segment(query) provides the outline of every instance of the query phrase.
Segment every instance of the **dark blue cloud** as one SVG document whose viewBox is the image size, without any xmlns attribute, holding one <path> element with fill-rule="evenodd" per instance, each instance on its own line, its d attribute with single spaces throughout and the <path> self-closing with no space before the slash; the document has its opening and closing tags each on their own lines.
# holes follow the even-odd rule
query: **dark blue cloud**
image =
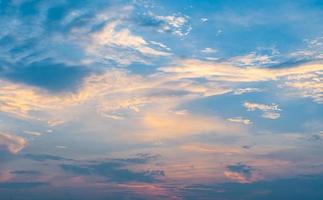
<svg viewBox="0 0 323 200">
<path fill-rule="evenodd" d="M 39 162 L 46 161 L 73 161 L 73 159 L 65 158 L 60 156 L 45 154 L 25 154 L 21 156 L 23 158 L 36 161 L 41 161 Z"/>
<path fill-rule="evenodd" d="M 38 175 L 42 174 L 38 171 L 32 170 L 17 170 L 9 172 L 12 174 L 21 175 Z"/>
<path fill-rule="evenodd" d="M 248 184 L 232 183 L 219 184 L 211 186 L 203 185 L 196 185 L 185 188 L 182 192 L 184 199 L 189 200 L 197 199 L 210 200 L 216 199 L 233 200 L 241 199 L 242 200 L 279 200 L 302 200 L 306 199 L 311 200 L 321 200 L 323 195 L 323 190 L 321 189 L 323 184 L 323 175 L 316 175 L 314 176 L 310 176 L 296 177 L 288 179 L 281 179 L 270 181 L 261 181 Z"/>
<path fill-rule="evenodd" d="M 125 165 L 121 163 L 115 162 L 101 162 L 103 163 L 95 164 L 84 165 L 66 164 L 62 164 L 61 167 L 64 171 L 69 172 L 75 174 L 82 175 L 101 176 L 105 178 L 109 181 L 116 182 L 141 182 L 150 183 L 155 182 L 157 181 L 156 177 L 165 176 L 165 172 L 158 170 L 138 172 L 132 171 L 128 169 L 124 169 Z"/>
<path fill-rule="evenodd" d="M 24 64 L 12 66 L 8 71 L 2 73 L 1 76 L 14 82 L 18 82 L 37 87 L 45 89 L 52 92 L 57 92 L 68 91 L 77 89 L 77 86 L 82 82 L 83 78 L 89 74 L 89 70 L 84 67 L 80 66 L 70 66 L 63 63 L 56 63 L 51 60 L 44 60 L 32 63 L 26 66 L 22 66 Z"/>
<path fill-rule="evenodd" d="M 10 160 L 14 159 L 15 156 L 13 155 L 8 151 L 6 146 L 1 146 L 0 144 L 0 162 L 10 161 Z"/>
<path fill-rule="evenodd" d="M 45 182 L 6 182 L 4 183 L 0 183 L 0 189 L 26 189 L 39 187 L 44 186 L 49 186 L 49 183 Z M 1 199 L 1 195 L 0 197 Z"/>
<path fill-rule="evenodd" d="M 89 69 L 79 64 L 65 64 L 68 63 L 80 63 L 84 56 L 84 52 L 74 40 L 74 42 L 69 39 L 69 33 L 71 29 L 86 26 L 88 31 L 91 31 L 91 27 L 96 26 L 93 20 L 99 11 L 108 7 L 111 3 L 100 0 L 90 1 L 86 0 L 80 1 L 73 0 L 58 2 L 34 0 L 29 0 L 17 2 L 6 0 L 0 1 L 0 17 L 1 29 L 8 30 L 0 33 L 0 78 L 41 88 L 53 92 L 73 91 L 77 89 L 83 78 L 90 73 Z M 65 21 L 72 11 L 80 14 L 73 17 L 73 19 Z M 63 38 L 58 41 L 54 38 Z"/>
<path fill-rule="evenodd" d="M 229 171 L 241 174 L 243 176 L 248 179 L 251 178 L 252 174 L 252 173 L 255 169 L 250 166 L 240 163 L 233 165 L 226 166 Z"/>
<path fill-rule="evenodd" d="M 133 182 L 131 181 L 150 183 L 157 182 L 159 178 L 165 176 L 164 171 L 160 170 L 153 170 L 141 171 L 137 172 L 126 168 L 134 164 L 144 164 L 156 159 L 156 156 L 153 156 L 145 154 L 141 154 L 137 157 L 124 159 L 110 159 L 102 161 L 92 161 L 88 163 L 84 163 L 62 164 L 60 165 L 61 169 L 67 172 L 80 175 L 96 176 L 100 176 L 105 178 L 109 181 L 116 182 Z"/>
</svg>

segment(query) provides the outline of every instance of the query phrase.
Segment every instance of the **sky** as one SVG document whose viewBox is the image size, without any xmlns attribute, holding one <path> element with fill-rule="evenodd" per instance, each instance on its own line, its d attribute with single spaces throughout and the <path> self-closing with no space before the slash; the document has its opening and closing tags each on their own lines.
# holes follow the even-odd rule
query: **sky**
<svg viewBox="0 0 323 200">
<path fill-rule="evenodd" d="M 108 199 L 169 200 L 280 200 L 321 200 L 323 196 L 323 52 L 323 0 L 317 0 L 175 0 L 0 0 L 0 200 L 7 200 L 104 200 Z"/>
</svg>

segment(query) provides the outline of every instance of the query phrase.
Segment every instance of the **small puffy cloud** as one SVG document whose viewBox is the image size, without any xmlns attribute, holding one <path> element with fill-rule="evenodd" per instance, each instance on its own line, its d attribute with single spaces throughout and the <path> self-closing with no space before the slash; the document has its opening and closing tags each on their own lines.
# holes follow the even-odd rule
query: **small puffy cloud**
<svg viewBox="0 0 323 200">
<path fill-rule="evenodd" d="M 227 120 L 231 122 L 240 123 L 244 124 L 245 125 L 251 125 L 253 122 L 251 120 L 240 117 L 235 117 L 233 118 L 228 118 Z"/>
<path fill-rule="evenodd" d="M 280 113 L 272 112 L 264 112 L 262 116 L 263 118 L 272 119 L 272 120 L 277 119 L 280 117 Z"/>
<path fill-rule="evenodd" d="M 218 51 L 216 49 L 210 48 L 206 48 L 204 49 L 200 52 L 208 54 L 212 53 L 216 53 Z"/>
<path fill-rule="evenodd" d="M 23 149 L 27 145 L 27 141 L 23 138 L 19 136 L 11 134 L 4 133 L 0 133 L 0 150 L 3 151 L 8 152 L 12 154 L 16 154 Z"/>
<path fill-rule="evenodd" d="M 246 102 L 245 101 L 244 106 L 249 111 L 261 110 L 263 113 L 262 117 L 270 119 L 278 119 L 280 116 L 279 112 L 281 111 L 281 110 L 278 105 L 273 103 L 274 104 L 269 105 L 265 104 L 254 103 L 250 102 Z"/>
<path fill-rule="evenodd" d="M 208 21 L 208 18 L 202 18 L 200 19 L 203 23 Z"/>
</svg>

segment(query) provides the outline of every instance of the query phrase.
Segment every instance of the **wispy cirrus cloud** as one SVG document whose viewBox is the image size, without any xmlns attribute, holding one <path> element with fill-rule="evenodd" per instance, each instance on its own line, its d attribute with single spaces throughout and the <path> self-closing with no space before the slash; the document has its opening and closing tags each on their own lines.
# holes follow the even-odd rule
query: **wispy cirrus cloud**
<svg viewBox="0 0 323 200">
<path fill-rule="evenodd" d="M 283 77 L 286 77 L 290 75 L 313 73 L 323 70 L 323 65 L 320 63 L 306 63 L 302 65 L 288 68 L 281 68 L 273 69 L 269 68 L 251 67 L 238 67 L 226 62 L 221 63 L 213 62 L 207 62 L 199 60 L 183 60 L 173 66 L 167 67 L 163 67 L 159 68 L 160 71 L 179 79 L 190 78 L 196 78 L 203 77 L 210 81 L 237 82 L 235 83 L 244 82 L 273 81 Z"/>
<path fill-rule="evenodd" d="M 241 88 L 234 90 L 233 94 L 234 93 L 236 95 L 241 95 L 247 93 L 261 92 L 264 90 L 257 88 Z"/>
<path fill-rule="evenodd" d="M 166 50 L 162 51 L 153 48 L 154 43 L 151 43 L 145 40 L 143 37 L 134 35 L 130 32 L 130 30 L 124 27 L 118 27 L 119 24 L 117 20 L 113 22 L 109 23 L 100 31 L 92 34 L 92 40 L 88 46 L 86 47 L 88 52 L 93 56 L 97 57 L 103 60 L 108 60 L 116 62 L 123 64 L 129 64 L 133 62 L 146 62 L 144 58 L 150 56 L 154 57 L 167 56 L 172 55 Z"/>
<path fill-rule="evenodd" d="M 252 67 L 240 67 L 227 62 L 209 62 L 198 60 L 183 60 L 172 66 L 159 68 L 159 70 L 174 79 L 193 79 L 202 78 L 206 79 L 208 83 L 215 83 L 225 85 L 236 85 L 244 83 L 254 83 L 267 81 L 271 81 L 286 88 L 291 90 L 290 93 L 294 92 L 300 96 L 310 97 L 315 101 L 319 103 L 321 102 L 321 97 L 322 91 L 320 81 L 322 75 L 323 67 L 322 62 L 311 62 L 293 66 L 286 68 L 274 68 Z M 301 79 L 305 79 L 306 83 Z"/>
</svg>

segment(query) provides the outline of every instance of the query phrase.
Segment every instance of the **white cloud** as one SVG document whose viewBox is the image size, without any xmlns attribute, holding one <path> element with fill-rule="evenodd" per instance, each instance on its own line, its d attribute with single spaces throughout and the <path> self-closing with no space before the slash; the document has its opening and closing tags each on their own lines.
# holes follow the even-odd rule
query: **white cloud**
<svg viewBox="0 0 323 200">
<path fill-rule="evenodd" d="M 297 60 L 304 60 L 308 59 L 312 60 L 319 59 L 323 59 L 323 37 L 316 37 L 318 38 L 311 39 L 307 39 L 303 42 L 305 42 L 307 46 L 306 48 L 290 53 L 289 56 L 290 57 Z"/>
<path fill-rule="evenodd" d="M 95 113 L 107 119 L 116 120 L 121 120 L 126 119 L 131 115 L 136 115 L 140 116 L 148 110 L 153 110 L 157 107 L 164 112 L 175 110 L 178 105 L 189 101 L 207 96 L 218 95 L 230 92 L 232 91 L 228 89 L 214 84 L 206 84 L 200 83 L 190 80 L 175 80 L 161 74 L 154 74 L 149 76 L 145 76 L 130 74 L 123 70 L 117 69 L 105 71 L 106 73 L 98 75 L 94 74 L 86 78 L 77 92 L 73 93 L 54 94 L 44 93 L 34 88 L 9 82 L 4 82 L 0 87 L 0 101 L 1 111 L 15 117 L 40 123 L 44 123 L 49 127 L 57 127 L 79 117 L 84 112 L 88 112 Z"/>
<path fill-rule="evenodd" d="M 240 88 L 233 91 L 235 92 L 232 92 L 236 95 L 240 95 L 246 93 L 260 92 L 264 91 L 258 88 Z"/>
<path fill-rule="evenodd" d="M 264 118 L 271 119 L 275 120 L 273 119 L 278 119 L 280 117 L 280 113 L 274 112 L 264 112 L 262 116 Z"/>
<path fill-rule="evenodd" d="M 23 132 L 31 136 L 36 136 L 37 137 L 42 135 L 42 133 L 34 131 L 25 131 Z"/>
<path fill-rule="evenodd" d="M 160 71 L 166 73 L 167 75 L 175 77 L 179 79 L 190 78 L 204 78 L 210 81 L 235 82 L 248 82 L 267 81 L 271 81 L 276 80 L 282 77 L 287 77 L 287 76 L 314 72 L 319 71 L 323 71 L 323 65 L 320 63 L 308 63 L 298 66 L 291 68 L 276 68 L 276 69 L 256 67 L 238 67 L 226 62 L 208 62 L 197 60 L 183 60 L 173 66 L 159 68 Z"/>
<path fill-rule="evenodd" d="M 212 53 L 216 53 L 218 51 L 216 49 L 210 48 L 206 48 L 204 49 L 200 52 L 208 54 Z"/>
<path fill-rule="evenodd" d="M 319 103 L 323 103 L 323 71 L 317 71 L 317 72 L 302 74 L 296 75 L 292 75 L 287 77 L 285 83 L 280 86 L 284 87 L 286 86 L 291 89 L 289 89 L 288 94 L 294 96 L 300 96 L 306 98 L 312 98 L 315 102 Z"/>
<path fill-rule="evenodd" d="M 67 149 L 67 147 L 62 145 L 58 145 L 57 147 L 56 145 L 56 148 L 61 149 Z"/>
<path fill-rule="evenodd" d="M 255 111 L 257 109 L 264 111 L 282 111 L 280 110 L 278 105 L 273 103 L 273 104 L 270 105 L 262 104 L 247 102 L 245 102 L 244 105 L 248 110 L 249 111 Z"/>
<path fill-rule="evenodd" d="M 253 122 L 251 120 L 240 117 L 235 117 L 233 118 L 228 118 L 227 120 L 231 122 L 240 123 L 244 124 L 245 125 L 251 125 Z"/>
<path fill-rule="evenodd" d="M 259 54 L 256 52 L 252 52 L 249 54 L 241 56 L 237 56 L 230 59 L 230 63 L 231 61 L 234 65 L 241 66 L 260 66 L 265 65 L 278 63 L 278 61 L 273 60 L 273 56 L 271 55 L 265 55 Z"/>
<path fill-rule="evenodd" d="M 261 110 L 263 113 L 262 117 L 270 119 L 278 119 L 280 116 L 279 111 L 281 111 L 281 110 L 278 105 L 273 103 L 274 104 L 269 105 L 265 104 L 253 103 L 249 102 L 245 102 L 244 105 L 245 109 L 246 107 L 248 111 L 250 111 Z"/>
<path fill-rule="evenodd" d="M 188 17 L 183 15 L 173 15 L 163 16 L 157 15 L 151 12 L 150 12 L 146 15 L 161 24 L 159 26 L 158 32 L 165 33 L 171 33 L 173 34 L 181 37 L 189 34 L 192 28 L 188 23 Z"/>
<path fill-rule="evenodd" d="M 208 18 L 202 18 L 200 19 L 203 23 L 208 21 Z"/>
<path fill-rule="evenodd" d="M 114 21 L 107 24 L 101 31 L 93 33 L 91 36 L 92 39 L 90 43 L 86 48 L 89 54 L 93 56 L 95 59 L 108 60 L 116 62 L 122 64 L 129 64 L 133 62 L 146 62 L 145 57 L 156 57 L 167 56 L 171 55 L 169 52 L 165 51 L 158 50 L 152 47 L 152 45 L 156 45 L 156 42 L 151 43 L 145 40 L 143 37 L 134 35 L 126 28 L 121 26 L 118 21 Z"/>
<path fill-rule="evenodd" d="M 318 103 L 322 102 L 322 86 L 323 64 L 320 62 L 316 62 L 306 63 L 292 67 L 286 68 L 275 68 L 253 67 L 240 67 L 232 65 L 232 63 L 224 62 L 215 62 L 196 60 L 183 60 L 172 66 L 158 68 L 164 75 L 178 80 L 185 79 L 189 79 L 202 78 L 206 79 L 208 84 L 213 83 L 217 85 L 236 85 L 244 83 L 252 83 L 264 81 L 272 81 L 282 85 L 285 88 L 293 90 L 289 92 L 295 92 L 297 96 L 309 97 Z M 284 93 L 285 96 L 288 93 Z"/>
</svg>

